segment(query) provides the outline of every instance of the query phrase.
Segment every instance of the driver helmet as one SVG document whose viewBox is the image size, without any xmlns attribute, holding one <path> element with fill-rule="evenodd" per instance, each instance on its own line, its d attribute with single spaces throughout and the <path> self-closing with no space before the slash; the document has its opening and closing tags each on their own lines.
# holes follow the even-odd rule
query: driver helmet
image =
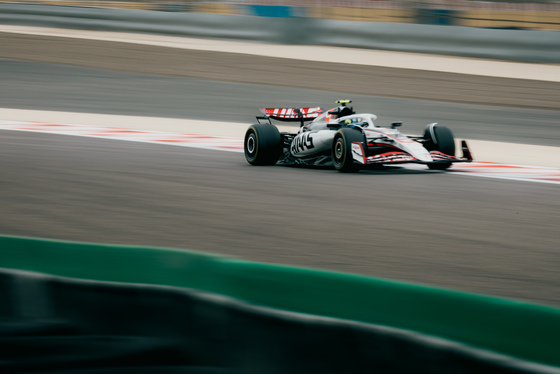
<svg viewBox="0 0 560 374">
<path fill-rule="evenodd" d="M 332 114 L 334 118 L 339 118 L 350 115 L 355 114 L 354 110 L 353 112 L 353 107 L 347 107 L 346 104 L 348 104 L 352 102 L 351 100 L 337 100 L 334 102 L 341 105 L 336 108 L 336 109 L 328 112 Z"/>
</svg>

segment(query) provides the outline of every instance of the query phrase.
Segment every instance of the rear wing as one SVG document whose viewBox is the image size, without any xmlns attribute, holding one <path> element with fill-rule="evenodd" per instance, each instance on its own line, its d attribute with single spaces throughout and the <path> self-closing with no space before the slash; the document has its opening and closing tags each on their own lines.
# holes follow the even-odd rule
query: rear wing
<svg viewBox="0 0 560 374">
<path fill-rule="evenodd" d="M 318 107 L 312 108 L 260 108 L 261 112 L 263 113 L 265 117 L 274 119 L 282 121 L 301 121 L 301 122 L 315 119 L 324 112 L 322 108 Z"/>
</svg>

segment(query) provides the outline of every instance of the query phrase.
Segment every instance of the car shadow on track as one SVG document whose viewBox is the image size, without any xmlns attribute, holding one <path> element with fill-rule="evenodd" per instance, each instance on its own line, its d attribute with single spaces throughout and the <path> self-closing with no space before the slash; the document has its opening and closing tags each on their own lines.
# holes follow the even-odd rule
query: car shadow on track
<svg viewBox="0 0 560 374">
<path fill-rule="evenodd" d="M 360 173 L 378 175 L 410 175 L 434 173 L 445 173 L 445 171 L 431 170 L 427 168 L 423 169 L 416 169 L 408 168 L 401 166 L 386 166 L 388 167 L 377 168 L 379 167 L 373 168 L 365 168 L 360 170 Z"/>
<path fill-rule="evenodd" d="M 436 170 L 431 170 L 426 167 L 422 168 L 399 165 L 386 166 L 382 165 L 372 165 L 364 167 L 359 170 L 358 174 L 375 175 L 411 175 L 433 173 L 446 173 L 446 171 Z M 320 166 L 298 165 L 282 165 L 283 167 L 296 169 L 319 170 L 336 172 L 333 166 Z M 350 174 L 356 174 L 355 172 Z"/>
</svg>

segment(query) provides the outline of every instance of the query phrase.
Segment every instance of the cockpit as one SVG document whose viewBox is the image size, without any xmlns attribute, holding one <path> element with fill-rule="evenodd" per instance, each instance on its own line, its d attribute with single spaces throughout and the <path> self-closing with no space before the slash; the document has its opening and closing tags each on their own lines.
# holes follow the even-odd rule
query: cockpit
<svg viewBox="0 0 560 374">
<path fill-rule="evenodd" d="M 357 125 L 365 128 L 367 127 L 372 128 L 376 127 L 374 122 L 377 118 L 377 116 L 373 114 L 367 113 L 363 113 L 361 114 L 355 114 L 343 117 L 338 120 L 338 123 L 343 122 L 347 125 Z"/>
<path fill-rule="evenodd" d="M 315 119 L 311 122 L 303 126 L 302 131 L 315 131 L 324 130 L 329 128 L 328 124 L 336 125 L 342 122 L 348 125 L 357 125 L 361 127 L 367 127 L 372 128 L 376 127 L 374 123 L 378 116 L 368 113 L 357 114 L 353 114 L 345 116 L 333 118 L 329 111 L 322 114 Z"/>
</svg>

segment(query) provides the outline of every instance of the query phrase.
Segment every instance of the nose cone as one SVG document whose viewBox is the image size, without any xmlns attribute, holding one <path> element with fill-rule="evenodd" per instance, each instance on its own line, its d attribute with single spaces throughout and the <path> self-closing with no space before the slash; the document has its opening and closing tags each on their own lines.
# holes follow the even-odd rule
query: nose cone
<svg viewBox="0 0 560 374">
<path fill-rule="evenodd" d="M 428 162 L 432 162 L 433 160 L 433 159 L 430 154 L 427 150 L 424 150 L 417 158 L 422 161 Z"/>
<path fill-rule="evenodd" d="M 434 160 L 433 159 L 430 154 L 429 151 L 420 144 L 416 143 L 412 143 L 407 145 L 406 149 L 412 156 L 421 161 L 426 162 L 431 162 Z"/>
</svg>

